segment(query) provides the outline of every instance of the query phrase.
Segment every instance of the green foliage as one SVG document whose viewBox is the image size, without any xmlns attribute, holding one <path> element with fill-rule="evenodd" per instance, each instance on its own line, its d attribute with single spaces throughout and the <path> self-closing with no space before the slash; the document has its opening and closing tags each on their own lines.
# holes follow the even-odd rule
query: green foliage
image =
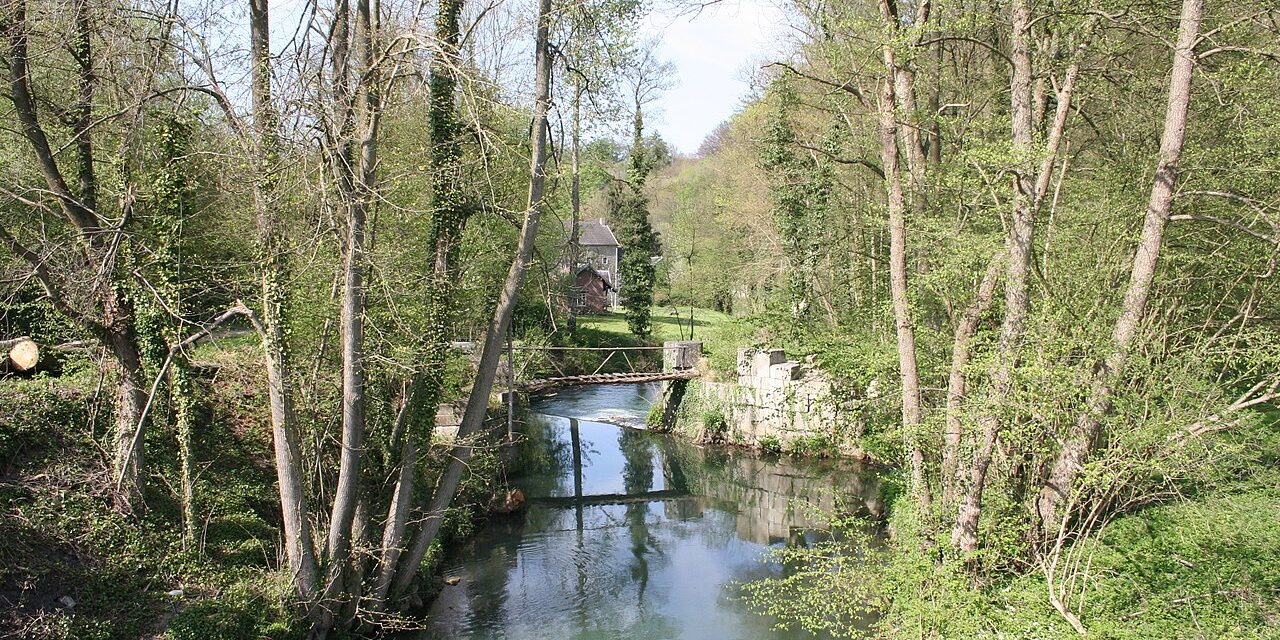
<svg viewBox="0 0 1280 640">
<path fill-rule="evenodd" d="M 620 296 L 631 333 L 643 339 L 648 338 L 652 331 L 650 310 L 653 305 L 656 272 L 652 257 L 657 255 L 658 245 L 657 238 L 650 225 L 646 201 L 641 194 L 615 183 L 608 193 L 610 218 L 619 222 L 619 241 L 622 246 L 622 258 L 619 266 Z"/>
<path fill-rule="evenodd" d="M 292 640 L 304 638 L 305 634 L 291 623 L 291 616 L 282 610 L 280 603 L 288 596 L 277 589 L 260 589 L 249 583 L 240 583 L 214 597 L 196 602 L 185 607 L 170 620 L 168 628 L 163 637 L 167 640 L 235 640 L 249 639 Z"/>
<path fill-rule="evenodd" d="M 729 429 L 729 426 L 721 409 L 717 407 L 704 409 L 701 418 L 703 438 L 708 441 L 713 442 L 722 442 Z"/>
<path fill-rule="evenodd" d="M 789 444 L 791 454 L 814 457 L 830 457 L 836 455 L 836 447 L 829 436 L 821 434 L 811 434 L 792 439 Z"/>
<path fill-rule="evenodd" d="M 765 454 L 776 455 L 783 453 L 783 445 L 779 437 L 773 434 L 769 434 L 761 438 L 759 442 L 759 447 Z"/>
<path fill-rule="evenodd" d="M 836 518 L 831 521 L 829 538 L 810 547 L 789 547 L 773 552 L 784 568 L 783 576 L 744 584 L 743 599 L 756 610 L 776 617 L 781 628 L 798 628 L 839 637 L 975 637 L 988 605 L 972 594 L 963 565 L 955 562 L 940 563 L 915 532 L 913 523 L 894 518 L 895 540 L 886 547 L 880 524 L 855 518 Z"/>
<path fill-rule="evenodd" d="M 6 380 L 0 387 L 0 474 L 7 476 L 16 469 L 44 464 L 56 457 L 68 443 L 68 425 L 86 425 L 93 413 L 88 405 L 98 381 L 97 373 L 82 369 L 79 373 L 63 376 L 56 382 L 46 378 Z"/>
<path fill-rule="evenodd" d="M 32 638 L 134 638 L 154 633 L 160 615 L 175 608 L 185 613 L 185 602 L 176 602 L 165 592 L 178 588 L 197 603 L 206 593 L 238 594 L 238 589 L 253 589 L 256 596 L 219 596 L 196 608 L 191 616 L 221 621 L 193 623 L 192 633 L 211 632 L 264 611 L 270 620 L 256 626 L 266 637 L 289 637 L 284 631 L 293 626 L 293 614 L 282 609 L 286 588 L 265 586 L 281 577 L 275 573 L 278 507 L 264 412 L 263 390 L 256 372 L 256 346 L 238 357 L 218 356 L 219 387 L 198 380 L 199 389 L 211 395 L 208 407 L 197 412 L 198 428 L 194 430 L 194 452 L 201 465 L 196 504 L 202 522 L 200 548 L 184 546 L 176 495 L 156 487 L 178 486 L 177 445 L 171 431 L 156 427 L 146 443 L 154 485 L 147 495 L 148 511 L 129 518 L 108 506 L 109 476 L 92 435 L 102 433 L 111 416 L 105 393 L 98 395 L 99 375 L 95 367 L 70 362 L 61 377 L 6 381 L 0 388 L 0 439 L 5 443 L 5 472 L 31 479 L 0 491 L 0 590 L 19 595 L 0 623 Z M 70 612 L 62 611 L 55 601 L 66 594 L 77 602 Z M 252 637 L 228 629 L 223 637 Z M 102 389 L 112 388 L 108 377 Z"/>
<path fill-rule="evenodd" d="M 648 428 L 656 430 L 662 428 L 662 423 L 664 412 L 664 402 L 655 402 L 650 408 L 646 415 L 645 423 Z"/>
</svg>

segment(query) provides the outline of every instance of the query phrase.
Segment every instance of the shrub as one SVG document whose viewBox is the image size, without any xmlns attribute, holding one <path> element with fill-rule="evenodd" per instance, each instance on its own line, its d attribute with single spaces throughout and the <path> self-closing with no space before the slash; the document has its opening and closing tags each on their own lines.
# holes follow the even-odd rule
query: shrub
<svg viewBox="0 0 1280 640">
<path fill-rule="evenodd" d="M 660 401 L 656 401 L 650 408 L 646 417 L 646 426 L 653 430 L 658 430 L 662 428 L 662 421 L 664 413 L 664 404 Z"/>
<path fill-rule="evenodd" d="M 768 454 L 777 455 L 782 453 L 783 448 L 782 443 L 776 435 L 771 434 L 760 439 L 759 446 L 762 451 Z"/>
<path fill-rule="evenodd" d="M 828 436 L 821 434 L 814 434 L 804 436 L 794 439 L 791 443 L 791 453 L 798 455 L 821 457 L 828 457 L 835 454 L 835 448 L 831 440 Z"/>
<path fill-rule="evenodd" d="M 704 411 L 702 415 L 703 435 L 704 439 L 715 442 L 721 441 L 728 432 L 728 424 L 722 411 L 717 408 L 713 408 Z"/>
</svg>

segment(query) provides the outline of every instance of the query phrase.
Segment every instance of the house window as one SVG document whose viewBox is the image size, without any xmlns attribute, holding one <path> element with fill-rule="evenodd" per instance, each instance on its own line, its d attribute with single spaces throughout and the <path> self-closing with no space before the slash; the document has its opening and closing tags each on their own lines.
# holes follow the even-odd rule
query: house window
<svg viewBox="0 0 1280 640">
<path fill-rule="evenodd" d="M 575 307 L 580 308 L 585 307 L 587 302 L 587 297 L 585 293 L 581 293 L 574 296 L 573 303 Z"/>
</svg>

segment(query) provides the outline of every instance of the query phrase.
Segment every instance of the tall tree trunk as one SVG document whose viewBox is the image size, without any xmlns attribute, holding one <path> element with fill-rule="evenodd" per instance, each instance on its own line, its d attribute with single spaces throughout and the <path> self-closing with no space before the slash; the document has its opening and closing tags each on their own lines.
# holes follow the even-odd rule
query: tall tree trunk
<svg viewBox="0 0 1280 640">
<path fill-rule="evenodd" d="M 100 339 L 110 352 L 119 370 L 113 468 L 116 479 L 116 499 L 118 507 L 127 509 L 140 498 L 139 477 L 143 462 L 144 425 L 140 423 L 146 399 L 141 350 L 136 332 L 133 309 L 127 298 L 116 293 L 116 252 L 110 248 L 123 229 L 105 233 L 97 209 L 92 130 L 94 88 L 96 81 L 92 43 L 92 18 L 86 0 L 77 0 L 73 7 L 74 30 L 71 42 L 76 64 L 77 99 L 68 112 L 74 116 L 78 193 L 73 191 L 57 163 L 55 153 L 38 118 L 29 64 L 26 0 L 7 0 L 0 8 L 0 26 L 7 45 L 10 95 L 21 134 L 31 147 L 49 193 L 56 198 L 63 215 L 76 229 L 79 246 L 98 274 L 106 274 L 109 282 L 98 284 L 97 317 L 66 307 L 62 300 L 53 300 L 54 307 Z M 51 292 L 59 290 L 42 258 L 22 247 L 7 231 L 4 241 L 33 266 L 40 281 Z"/>
<path fill-rule="evenodd" d="M 432 273 L 427 289 L 427 318 L 420 348 L 420 365 L 412 377 L 394 428 L 392 442 L 401 442 L 401 466 L 384 531 L 377 573 L 371 593 L 370 607 L 381 609 L 390 590 L 403 553 L 409 515 L 413 506 L 418 445 L 419 439 L 429 441 L 443 381 L 448 342 L 448 321 L 453 305 L 453 284 L 458 274 L 457 255 L 470 210 L 462 200 L 461 192 L 459 122 L 456 101 L 459 68 L 460 22 L 463 0 L 441 0 L 436 20 L 436 37 L 442 52 L 432 60 L 428 112 L 428 127 L 431 137 L 432 218 L 428 242 L 435 255 Z"/>
<path fill-rule="evenodd" d="M 316 597 L 318 573 L 310 524 L 310 514 L 302 470 L 293 408 L 289 366 L 284 334 L 286 301 L 285 280 L 286 259 L 283 253 L 283 236 L 275 200 L 276 167 L 279 158 L 276 117 L 272 102 L 269 27 L 269 0 L 249 0 L 253 131 L 254 201 L 258 238 L 258 264 L 261 294 L 261 319 L 259 323 L 265 360 L 273 442 L 284 533 L 284 544 L 295 589 L 303 607 L 309 609 Z"/>
<path fill-rule="evenodd" d="M 569 333 L 574 333 L 577 327 L 576 288 L 576 273 L 579 257 L 581 198 L 580 158 L 581 114 L 581 102 L 583 91 L 580 79 L 575 82 L 572 106 L 571 143 L 571 186 L 570 193 L 571 215 L 571 225 L 568 252 L 568 262 L 571 293 L 568 308 L 566 326 Z"/>
<path fill-rule="evenodd" d="M 890 245 L 889 265 L 891 294 L 895 318 L 902 393 L 902 425 L 905 448 L 909 456 L 911 471 L 911 491 L 922 514 L 927 512 L 931 497 L 924 471 L 924 460 L 918 432 L 922 419 L 920 383 L 918 371 L 914 328 L 910 310 L 906 257 L 906 203 L 903 191 L 897 138 L 895 83 L 898 67 L 891 42 L 886 42 L 882 48 L 885 71 L 878 111 L 882 161 L 888 198 Z M 880 0 L 880 10 L 886 24 L 895 24 L 897 19 L 891 0 Z"/>
<path fill-rule="evenodd" d="M 189 361 L 184 354 L 176 357 L 170 375 L 169 386 L 173 400 L 174 419 L 180 465 L 181 495 L 184 529 L 184 542 L 188 545 L 194 545 L 197 535 L 194 487 L 194 442 L 193 435 L 195 407 L 194 403 Z"/>
<path fill-rule="evenodd" d="M 972 358 L 971 340 L 976 333 L 981 318 L 991 307 L 1000 270 L 1003 265 L 1003 251 L 992 258 L 982 279 L 974 299 L 955 328 L 946 404 L 946 423 L 941 468 L 942 504 L 948 508 L 954 504 L 956 490 L 959 455 L 963 432 L 962 412 L 967 386 L 966 369 Z"/>
<path fill-rule="evenodd" d="M 547 154 L 547 116 L 550 104 L 552 58 L 549 39 L 552 5 L 551 0 L 540 0 L 536 37 L 536 90 L 532 131 L 531 176 L 527 209 L 515 258 L 511 266 L 486 335 L 476 376 L 457 436 L 458 445 L 453 450 L 448 466 L 439 481 L 411 550 L 398 572 L 393 588 L 393 595 L 400 596 L 407 591 L 423 558 L 438 534 L 446 510 L 456 495 L 466 464 L 472 452 L 466 441 L 482 427 L 503 346 L 503 339 L 509 327 L 520 287 L 532 256 L 538 227 L 544 206 Z"/>
<path fill-rule="evenodd" d="M 116 399 L 116 437 L 113 468 L 115 472 L 117 507 L 127 510 L 133 508 L 141 497 L 140 474 L 145 465 L 143 444 L 145 435 L 144 410 L 148 397 L 142 361 L 142 354 L 132 320 L 132 309 L 121 309 L 124 304 L 115 293 L 108 293 L 106 303 L 108 329 L 104 341 L 116 362 L 119 378 Z"/>
<path fill-rule="evenodd" d="M 1058 92 L 1058 103 L 1053 126 L 1048 135 L 1046 151 L 1038 169 L 1028 160 L 1022 161 L 1013 178 L 1013 219 L 1006 245 L 1005 313 L 998 342 L 989 396 L 978 422 L 982 434 L 969 471 L 969 483 L 952 532 L 952 543 L 962 551 L 971 552 L 977 548 L 977 529 L 981 514 L 981 503 L 989 469 L 1002 427 L 1002 419 L 997 413 L 1005 408 L 1013 389 L 1013 375 L 1019 360 L 1029 307 L 1028 278 L 1031 266 L 1035 218 L 1047 192 L 1064 135 L 1080 67 L 1078 59 L 1067 69 L 1062 87 Z M 1030 44 L 1031 40 L 1031 13 L 1027 0 L 1014 0 L 1012 7 L 1012 50 L 1013 72 L 1011 83 L 1013 153 L 1030 159 L 1033 146 L 1033 94 Z"/>
<path fill-rule="evenodd" d="M 920 117 L 916 88 L 916 74 L 913 63 L 903 64 L 895 58 L 895 82 L 896 98 L 906 125 L 898 127 L 898 132 L 908 164 L 910 205 L 912 211 L 917 214 L 923 213 L 927 202 L 925 184 L 927 161 L 925 150 L 925 129 Z M 929 20 L 931 9 L 931 0 L 920 0 L 911 21 L 918 34 L 912 41 L 913 46 L 918 48 L 924 33 L 922 26 Z M 903 26 L 901 19 L 896 19 L 896 12 L 894 22 L 887 25 L 890 29 L 901 30 Z"/>
<path fill-rule="evenodd" d="M 1066 516 L 1062 511 L 1085 460 L 1094 447 L 1102 429 L 1102 420 L 1112 407 L 1112 395 L 1116 379 L 1123 369 L 1145 311 L 1163 241 L 1177 178 L 1177 165 L 1184 145 L 1195 59 L 1194 47 L 1198 43 L 1204 0 L 1183 0 L 1168 95 L 1167 108 L 1157 165 L 1141 234 L 1132 265 L 1131 276 L 1112 335 L 1113 351 L 1095 367 L 1089 396 L 1071 435 L 1062 448 L 1036 500 L 1036 509 L 1043 531 L 1055 531 Z"/>
<path fill-rule="evenodd" d="M 368 261 L 366 243 L 368 215 L 373 202 L 375 186 L 379 116 L 378 78 L 374 66 L 375 19 L 370 0 L 357 0 L 355 4 L 354 46 L 353 51 L 356 68 L 354 86 L 336 93 L 351 96 L 355 102 L 350 110 L 356 126 L 354 144 L 343 144 L 344 153 L 356 163 L 339 172 L 340 179 L 349 180 L 345 209 L 347 214 L 343 290 L 340 312 L 340 350 L 342 366 L 342 446 L 328 534 L 326 583 L 323 604 L 325 620 L 319 625 L 321 637 L 327 630 L 329 619 L 337 609 L 335 599 L 342 595 L 348 583 L 346 572 L 351 569 L 353 540 L 360 497 L 361 468 L 364 455 L 366 422 L 365 399 L 365 358 L 364 329 L 366 305 L 365 278 Z M 341 87 L 347 84 L 346 76 L 335 76 L 335 85 Z M 348 109 L 339 101 L 338 109 Z M 337 63 L 341 69 L 346 63 Z"/>
</svg>

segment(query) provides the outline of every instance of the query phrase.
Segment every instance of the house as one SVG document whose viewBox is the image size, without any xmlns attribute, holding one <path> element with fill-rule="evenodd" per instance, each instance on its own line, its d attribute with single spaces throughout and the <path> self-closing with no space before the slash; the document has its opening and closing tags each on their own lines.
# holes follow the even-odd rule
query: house
<svg viewBox="0 0 1280 640">
<path fill-rule="evenodd" d="M 616 291 L 605 275 L 590 265 L 581 265 L 574 279 L 572 304 L 578 313 L 602 313 L 608 310 L 616 301 Z"/>
<path fill-rule="evenodd" d="M 579 247 L 578 264 L 573 266 L 574 286 L 570 301 L 578 310 L 603 311 L 619 305 L 618 295 L 619 285 L 619 263 L 622 250 L 615 235 L 603 218 L 583 219 L 579 223 Z M 603 298 L 603 306 L 599 309 L 594 308 L 589 290 L 583 287 L 598 287 Z M 598 278 L 600 283 L 593 282 Z"/>
</svg>

